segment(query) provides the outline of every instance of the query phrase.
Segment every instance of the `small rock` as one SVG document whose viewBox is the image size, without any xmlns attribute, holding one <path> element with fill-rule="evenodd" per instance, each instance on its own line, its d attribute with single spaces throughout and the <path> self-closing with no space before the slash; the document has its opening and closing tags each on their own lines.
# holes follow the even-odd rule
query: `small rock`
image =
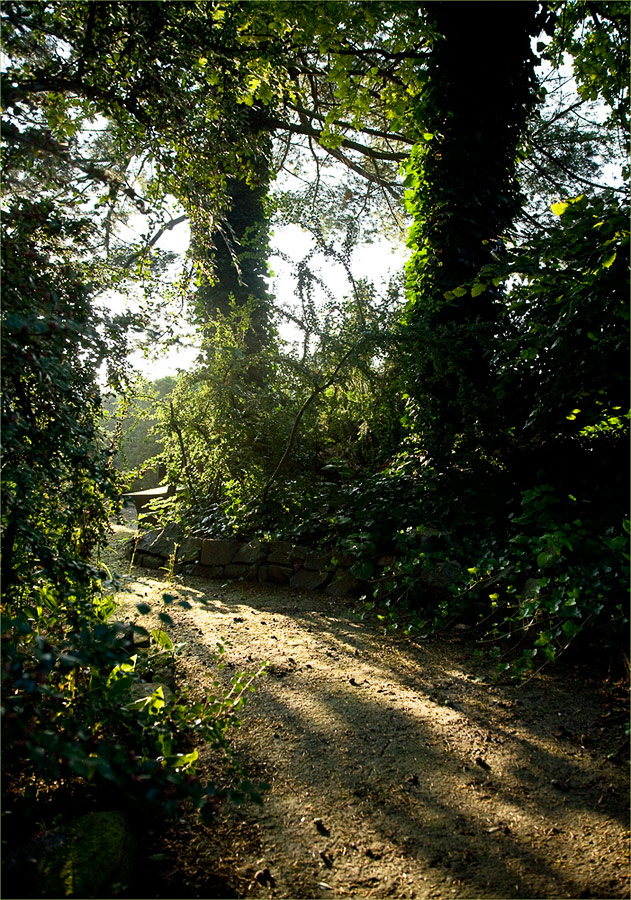
<svg viewBox="0 0 631 900">
<path fill-rule="evenodd" d="M 275 884 L 275 880 L 270 872 L 269 868 L 265 868 L 256 872 L 254 877 L 257 882 L 262 885 L 268 884 L 273 888 Z"/>
<path fill-rule="evenodd" d="M 44 833 L 21 849 L 7 864 L 7 871 L 3 873 L 4 888 L 19 886 L 19 893 L 9 893 L 8 889 L 2 893 L 9 896 L 40 897 L 113 897 L 117 888 L 129 884 L 133 873 L 136 839 L 124 813 L 117 811 L 89 813 L 60 828 Z"/>
<path fill-rule="evenodd" d="M 326 827 L 321 818 L 317 818 L 313 820 L 313 821 L 316 828 L 319 833 L 325 836 L 330 836 L 330 830 Z"/>
<path fill-rule="evenodd" d="M 330 855 L 325 851 L 320 851 L 319 855 L 322 860 L 324 864 L 327 868 L 332 868 L 333 864 L 333 861 Z"/>
</svg>

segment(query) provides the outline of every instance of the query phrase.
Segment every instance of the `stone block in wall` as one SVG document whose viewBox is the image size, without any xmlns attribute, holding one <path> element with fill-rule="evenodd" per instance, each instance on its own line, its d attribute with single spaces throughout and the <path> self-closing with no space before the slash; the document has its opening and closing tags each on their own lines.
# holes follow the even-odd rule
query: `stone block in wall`
<svg viewBox="0 0 631 900">
<path fill-rule="evenodd" d="M 323 587 L 329 581 L 330 573 L 304 569 L 300 569 L 290 578 L 290 587 L 302 590 L 316 590 Z"/>
<path fill-rule="evenodd" d="M 254 539 L 248 543 L 241 546 L 234 555 L 231 561 L 232 564 L 242 564 L 255 565 L 265 558 L 265 547 L 262 541 L 258 539 Z"/>
<path fill-rule="evenodd" d="M 429 587 L 433 589 L 446 590 L 462 575 L 462 567 L 457 561 L 447 560 L 434 569 L 424 572 L 421 576 L 421 581 Z"/>
<path fill-rule="evenodd" d="M 288 584 L 294 573 L 293 567 L 274 564 L 259 566 L 258 579 L 261 583 L 270 582 L 281 584 Z"/>
<path fill-rule="evenodd" d="M 176 558 L 179 563 L 183 563 L 198 562 L 201 548 L 201 539 L 190 537 L 182 539 L 181 545 L 178 546 Z"/>
<path fill-rule="evenodd" d="M 340 567 L 349 568 L 357 562 L 356 557 L 347 552 L 335 551 L 330 555 L 335 562 L 335 565 Z"/>
<path fill-rule="evenodd" d="M 267 559 L 268 564 L 277 564 L 283 566 L 290 566 L 292 549 L 290 542 L 281 541 L 271 542 L 268 546 Z"/>
<path fill-rule="evenodd" d="M 322 572 L 331 571 L 334 567 L 331 562 L 331 554 L 323 552 L 311 552 L 305 557 L 304 564 L 304 568 L 308 570 Z"/>
<path fill-rule="evenodd" d="M 182 545 L 183 538 L 180 526 L 174 522 L 161 528 L 154 528 L 144 533 L 134 540 L 137 553 L 144 552 L 167 559 L 173 554 L 176 544 Z"/>
<path fill-rule="evenodd" d="M 298 545 L 291 548 L 291 554 L 290 554 L 292 562 L 303 563 L 308 556 L 314 552 L 312 548 L 311 548 Z"/>
<path fill-rule="evenodd" d="M 331 596 L 338 597 L 354 592 L 358 587 L 360 583 L 351 573 L 349 569 L 339 567 L 336 571 L 330 583 L 326 588 L 326 593 Z"/>
<path fill-rule="evenodd" d="M 183 566 L 183 574 L 209 579 L 222 578 L 224 575 L 224 566 L 207 566 L 195 563 L 188 563 Z"/>
<path fill-rule="evenodd" d="M 166 566 L 166 561 L 163 557 L 151 554 L 143 554 L 139 556 L 137 555 L 135 559 L 135 564 L 150 569 L 158 569 Z"/>
<path fill-rule="evenodd" d="M 212 539 L 201 539 L 200 563 L 205 566 L 222 566 L 231 563 L 234 556 L 242 545 L 236 541 Z"/>
</svg>

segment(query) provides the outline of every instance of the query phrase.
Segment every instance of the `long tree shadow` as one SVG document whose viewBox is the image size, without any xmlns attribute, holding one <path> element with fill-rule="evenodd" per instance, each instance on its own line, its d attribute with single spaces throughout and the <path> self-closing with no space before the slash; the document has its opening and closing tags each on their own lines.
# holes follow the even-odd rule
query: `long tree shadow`
<svg viewBox="0 0 631 900">
<path fill-rule="evenodd" d="M 590 856 L 589 829 L 627 820 L 624 796 L 606 792 L 607 783 L 624 784 L 625 778 L 599 755 L 555 738 L 552 727 L 568 720 L 591 723 L 598 714 L 598 699 L 551 683 L 518 690 L 514 685 L 484 684 L 474 672 L 477 665 L 469 649 L 445 644 L 442 660 L 434 648 L 392 640 L 339 612 L 313 597 L 266 589 L 264 594 L 236 588 L 210 592 L 186 585 L 181 593 L 191 607 L 197 605 L 212 617 L 211 627 L 201 629 L 184 615 L 177 623 L 189 659 L 206 665 L 219 637 L 234 637 L 227 668 L 249 669 L 271 656 L 270 673 L 244 711 L 244 737 L 236 740 L 246 764 L 271 774 L 272 789 L 264 817 L 276 841 L 291 839 L 312 878 L 303 896 L 318 896 L 321 861 L 310 859 L 306 849 L 313 834 L 283 806 L 283 794 L 309 797 L 315 812 L 334 821 L 343 807 L 345 821 L 360 834 L 373 833 L 391 858 L 407 860 L 427 886 L 450 885 L 451 894 L 488 897 L 625 896 L 622 876 L 606 885 L 598 875 L 598 861 Z M 378 850 L 357 864 L 357 891 L 372 891 L 370 870 L 379 871 Z M 296 664 L 291 648 L 309 645 L 315 662 Z M 371 674 L 367 684 L 348 676 L 358 659 Z M 346 851 L 331 833 L 332 851 Z"/>
</svg>

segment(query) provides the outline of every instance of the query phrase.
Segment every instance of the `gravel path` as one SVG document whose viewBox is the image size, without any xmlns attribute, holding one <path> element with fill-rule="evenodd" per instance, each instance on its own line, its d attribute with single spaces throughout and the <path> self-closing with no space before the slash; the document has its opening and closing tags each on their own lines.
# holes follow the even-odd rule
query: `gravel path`
<svg viewBox="0 0 631 900">
<path fill-rule="evenodd" d="M 450 639 L 423 642 L 390 635 L 353 617 L 340 601 L 322 595 L 251 585 L 208 583 L 192 577 L 179 582 L 176 591 L 192 608 L 171 607 L 173 640 L 186 644 L 175 671 L 177 683 L 202 691 L 218 675 L 211 658 L 218 639 L 229 641 L 222 678 L 269 663 L 244 709 L 241 728 L 234 732 L 234 750 L 252 778 L 270 783 L 263 807 L 224 805 L 213 828 L 202 828 L 192 816 L 184 815 L 162 837 L 164 855 L 154 874 L 151 897 L 398 898 L 615 898 L 628 896 L 628 765 L 619 758 L 627 712 L 623 693 L 591 681 L 583 669 L 565 667 L 522 686 L 493 682 L 491 664 L 478 656 L 466 632 L 456 630 Z M 133 569 L 124 606 L 143 598 L 159 612 L 163 585 L 155 572 Z M 202 765 L 212 771 L 213 759 L 201 750 Z M 115 543 L 128 536 L 128 529 L 116 528 Z"/>
</svg>

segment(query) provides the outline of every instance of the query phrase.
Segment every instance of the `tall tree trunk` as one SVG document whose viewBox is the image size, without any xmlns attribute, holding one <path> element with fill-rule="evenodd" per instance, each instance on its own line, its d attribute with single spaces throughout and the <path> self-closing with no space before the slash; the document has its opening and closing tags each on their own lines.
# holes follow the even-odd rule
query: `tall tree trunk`
<svg viewBox="0 0 631 900">
<path fill-rule="evenodd" d="M 410 393 L 419 405 L 419 422 L 427 452 L 434 458 L 449 459 L 455 446 L 471 451 L 492 428 L 493 411 L 490 399 L 491 361 L 496 333 L 498 291 L 492 288 L 477 296 L 453 289 L 470 283 L 501 248 L 502 235 L 520 206 L 519 194 L 514 175 L 517 148 L 527 116 L 535 100 L 534 61 L 529 38 L 538 30 L 536 2 L 433 2 L 424 5 L 425 15 L 435 34 L 422 106 L 416 117 L 422 133 L 411 167 L 416 178 L 412 201 L 414 221 L 410 244 L 415 251 L 408 267 L 409 301 L 405 317 L 405 332 L 411 344 Z"/>
<path fill-rule="evenodd" d="M 228 205 L 221 219 L 216 222 L 212 236 L 212 246 L 209 250 L 204 236 L 198 242 L 204 254 L 210 257 L 214 276 L 205 279 L 198 290 L 196 299 L 197 317 L 203 329 L 208 327 L 216 313 L 229 314 L 232 300 L 237 310 L 250 309 L 250 320 L 245 338 L 246 352 L 257 353 L 268 345 L 272 331 L 270 323 L 270 298 L 265 280 L 269 247 L 269 228 L 265 203 L 271 178 L 269 163 L 270 140 L 264 114 L 259 110 L 241 105 L 235 108 L 234 114 L 238 119 L 243 143 L 246 148 L 249 171 L 236 171 L 226 174 L 226 190 Z"/>
</svg>

